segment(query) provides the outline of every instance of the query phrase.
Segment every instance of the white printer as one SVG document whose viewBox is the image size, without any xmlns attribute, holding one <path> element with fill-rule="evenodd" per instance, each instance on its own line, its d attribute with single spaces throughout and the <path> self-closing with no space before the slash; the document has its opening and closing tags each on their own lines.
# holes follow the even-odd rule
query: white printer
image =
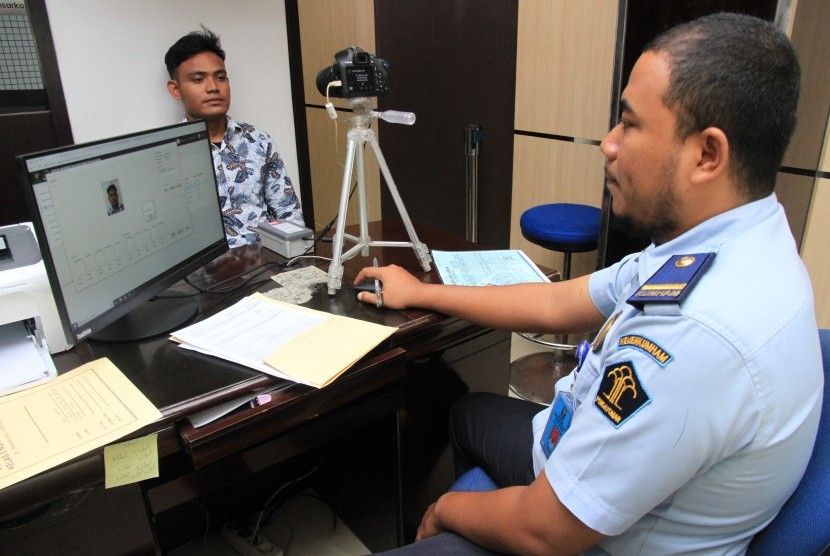
<svg viewBox="0 0 830 556">
<path fill-rule="evenodd" d="M 0 396 L 53 378 L 58 374 L 50 355 L 73 347 L 66 340 L 34 233 L 29 223 L 0 227 Z"/>
</svg>

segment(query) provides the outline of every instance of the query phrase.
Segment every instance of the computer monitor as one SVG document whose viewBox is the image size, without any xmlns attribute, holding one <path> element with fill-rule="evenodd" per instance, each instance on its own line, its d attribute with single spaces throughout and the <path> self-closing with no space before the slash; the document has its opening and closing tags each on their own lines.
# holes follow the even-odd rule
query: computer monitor
<svg viewBox="0 0 830 556">
<path fill-rule="evenodd" d="M 153 298 L 177 281 L 228 250 L 221 213 L 206 122 L 196 121 L 16 157 L 45 267 L 65 333 L 70 344 L 85 339 L 120 341 L 143 339 L 168 332 L 187 322 L 197 311 L 197 297 Z"/>
</svg>

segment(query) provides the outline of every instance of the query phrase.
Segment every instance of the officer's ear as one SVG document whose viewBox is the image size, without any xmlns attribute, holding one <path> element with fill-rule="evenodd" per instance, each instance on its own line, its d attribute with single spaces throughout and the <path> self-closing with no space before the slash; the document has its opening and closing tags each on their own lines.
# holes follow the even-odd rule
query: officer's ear
<svg viewBox="0 0 830 556">
<path fill-rule="evenodd" d="M 719 127 L 709 127 L 689 138 L 692 140 L 694 151 L 694 164 L 690 178 L 695 183 L 700 183 L 717 178 L 724 174 L 729 165 L 730 148 L 727 136 Z"/>
</svg>

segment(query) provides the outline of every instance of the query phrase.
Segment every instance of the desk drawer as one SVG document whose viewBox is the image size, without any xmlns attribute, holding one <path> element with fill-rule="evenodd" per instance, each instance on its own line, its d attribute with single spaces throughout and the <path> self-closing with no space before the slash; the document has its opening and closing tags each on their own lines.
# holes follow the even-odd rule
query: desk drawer
<svg viewBox="0 0 830 556">
<path fill-rule="evenodd" d="M 146 492 L 151 514 L 157 514 L 203 494 L 224 486 L 323 444 L 383 417 L 394 415 L 402 402 L 399 386 L 405 375 L 405 351 L 396 349 L 357 364 L 356 371 L 349 371 L 328 386 L 320 390 L 309 388 L 287 393 L 285 400 L 279 397 L 264 405 L 235 414 L 195 430 L 189 423 L 179 429 L 182 441 L 189 453 L 193 470 L 170 477 L 161 477 L 149 484 Z"/>
</svg>

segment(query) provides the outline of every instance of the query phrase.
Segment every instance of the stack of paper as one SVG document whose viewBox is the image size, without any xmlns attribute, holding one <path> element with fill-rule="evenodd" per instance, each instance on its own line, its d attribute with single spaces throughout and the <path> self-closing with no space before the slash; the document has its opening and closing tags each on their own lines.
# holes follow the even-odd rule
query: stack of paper
<svg viewBox="0 0 830 556">
<path fill-rule="evenodd" d="M 270 299 L 259 293 L 243 299 L 234 305 L 207 319 L 173 333 L 171 339 L 181 343 L 181 347 L 223 358 L 269 374 L 319 388 L 329 384 L 368 352 L 394 333 L 398 329 L 293 305 Z"/>
</svg>

